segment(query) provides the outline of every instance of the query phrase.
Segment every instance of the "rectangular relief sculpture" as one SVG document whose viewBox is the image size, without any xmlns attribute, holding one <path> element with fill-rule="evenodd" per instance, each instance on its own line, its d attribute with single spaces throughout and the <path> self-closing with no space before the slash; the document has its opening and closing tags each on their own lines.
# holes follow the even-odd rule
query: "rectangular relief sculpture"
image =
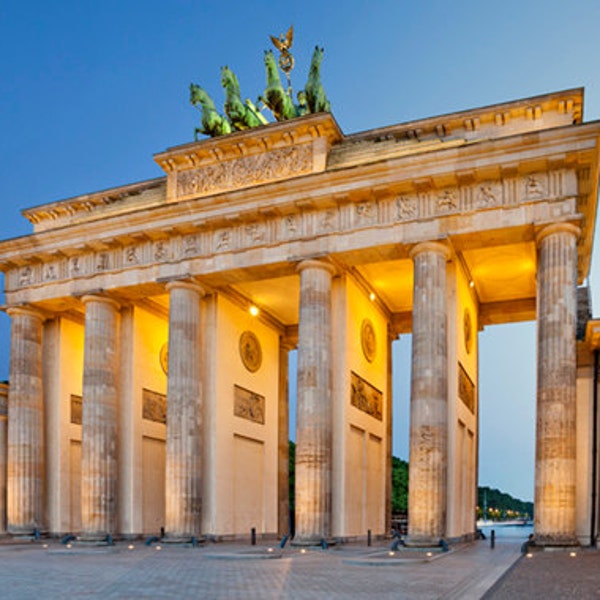
<svg viewBox="0 0 600 600">
<path fill-rule="evenodd" d="M 265 424 L 265 397 L 234 384 L 234 415 L 238 417 L 243 418 L 261 424 Z"/>
<path fill-rule="evenodd" d="M 352 371 L 351 372 L 351 405 L 377 419 L 381 421 L 382 417 L 383 393 L 377 389 L 368 382 Z"/>
</svg>

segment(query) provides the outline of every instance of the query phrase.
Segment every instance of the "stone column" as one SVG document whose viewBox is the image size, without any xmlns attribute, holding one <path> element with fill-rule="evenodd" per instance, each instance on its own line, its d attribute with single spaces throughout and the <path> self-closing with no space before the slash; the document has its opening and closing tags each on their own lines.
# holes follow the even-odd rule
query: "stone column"
<svg viewBox="0 0 600 600">
<path fill-rule="evenodd" d="M 43 316 L 33 308 L 14 307 L 7 310 L 11 318 L 11 336 L 8 407 L 7 488 L 7 526 L 9 533 L 27 536 L 43 526 L 43 508 L 44 486 L 43 478 L 44 460 L 42 337 Z"/>
<path fill-rule="evenodd" d="M 110 534 L 114 534 L 116 523 L 116 493 L 118 476 L 117 449 L 117 374 L 118 366 L 117 355 L 118 315 L 119 305 L 112 298 L 96 295 L 89 295 L 82 298 L 85 310 L 82 418 L 82 462 L 81 485 L 82 528 L 79 539 L 83 541 L 102 541 Z"/>
<path fill-rule="evenodd" d="M 538 234 L 537 339 L 537 405 L 536 430 L 535 521 L 534 526 L 536 542 L 546 545 L 570 545 L 578 543 L 575 533 L 576 474 L 576 322 L 577 240 L 580 234 L 579 227 L 567 223 L 548 226 Z"/>
<path fill-rule="evenodd" d="M 278 430 L 278 535 L 281 537 L 290 533 L 289 494 L 289 408 L 288 385 L 288 356 L 291 345 L 282 337 L 279 344 L 279 367 Z"/>
<path fill-rule="evenodd" d="M 200 343 L 200 302 L 203 295 L 203 289 L 195 284 L 184 282 L 171 282 L 166 286 L 170 296 L 169 319 L 169 337 L 168 341 L 169 357 L 167 395 L 166 481 L 166 517 L 165 530 L 167 542 L 187 542 L 200 533 L 202 502 L 201 471 L 202 409 Z"/>
<path fill-rule="evenodd" d="M 317 260 L 306 260 L 298 266 L 300 277 L 300 301 L 298 359 L 298 373 L 295 475 L 295 534 L 294 543 L 312 545 L 329 538 L 331 534 L 332 427 L 332 362 L 331 339 L 331 289 L 334 270 L 331 264 Z"/>
<path fill-rule="evenodd" d="M 447 246 L 436 242 L 418 244 L 411 253 L 414 264 L 413 320 L 412 333 L 411 405 L 409 479 L 409 518 L 407 543 L 418 546 L 426 546 L 436 544 L 444 537 L 446 529 L 447 455 L 447 330 L 446 297 L 446 263 L 450 253 Z"/>
<path fill-rule="evenodd" d="M 6 494 L 7 488 L 6 484 L 7 470 L 7 431 L 8 391 L 8 385 L 2 382 L 0 385 L 0 533 L 6 532 Z"/>
</svg>

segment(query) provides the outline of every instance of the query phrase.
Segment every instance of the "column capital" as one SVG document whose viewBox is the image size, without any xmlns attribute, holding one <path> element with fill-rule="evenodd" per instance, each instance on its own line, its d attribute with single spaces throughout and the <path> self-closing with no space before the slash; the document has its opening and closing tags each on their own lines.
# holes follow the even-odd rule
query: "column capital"
<svg viewBox="0 0 600 600">
<path fill-rule="evenodd" d="M 536 238 L 536 242 L 539 248 L 540 243 L 547 237 L 554 234 L 563 233 L 569 233 L 579 239 L 581 232 L 580 227 L 571 223 L 565 222 L 561 223 L 556 223 L 546 226 L 537 233 Z"/>
<path fill-rule="evenodd" d="M 185 289 L 197 292 L 201 298 L 202 297 L 205 296 L 207 292 L 203 286 L 195 282 L 180 280 L 173 280 L 166 283 L 165 287 L 168 292 L 172 291 L 174 289 Z"/>
<path fill-rule="evenodd" d="M 446 242 L 428 241 L 419 243 L 412 247 L 409 253 L 409 255 L 413 260 L 415 256 L 424 252 L 434 252 L 443 255 L 447 261 L 451 256 L 451 250 Z"/>
<path fill-rule="evenodd" d="M 10 317 L 17 316 L 28 316 L 36 318 L 43 322 L 49 317 L 46 314 L 38 309 L 32 306 L 26 305 L 21 305 L 17 306 L 10 306 L 5 309 L 5 311 Z"/>
<path fill-rule="evenodd" d="M 121 306 L 119 302 L 111 297 L 99 294 L 86 294 L 80 298 L 81 302 L 85 305 L 91 302 L 96 302 L 108 304 L 119 310 Z"/>
<path fill-rule="evenodd" d="M 319 268 L 329 272 L 333 276 L 337 274 L 337 270 L 334 265 L 329 262 L 325 260 L 319 259 L 307 259 L 302 261 L 297 265 L 296 269 L 298 273 L 299 273 L 306 269 L 312 269 Z"/>
</svg>

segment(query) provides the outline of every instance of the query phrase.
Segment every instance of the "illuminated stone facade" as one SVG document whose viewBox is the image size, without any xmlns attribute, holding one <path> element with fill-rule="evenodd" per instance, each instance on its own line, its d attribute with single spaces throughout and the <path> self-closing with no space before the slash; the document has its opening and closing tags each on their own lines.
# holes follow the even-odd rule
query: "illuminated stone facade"
<svg viewBox="0 0 600 600">
<path fill-rule="evenodd" d="M 251 529 L 264 536 L 288 533 L 288 351 L 297 348 L 296 543 L 385 534 L 390 526 L 392 340 L 413 333 L 410 461 L 409 544 L 425 545 L 474 535 L 479 406 L 477 331 L 496 323 L 538 319 L 538 400 L 536 478 L 536 533 L 542 543 L 563 544 L 581 540 L 588 509 L 579 500 L 590 479 L 581 480 L 579 448 L 587 437 L 575 405 L 590 406 L 577 373 L 575 287 L 588 275 L 596 211 L 599 123 L 582 123 L 583 91 L 576 89 L 344 136 L 330 114 L 317 114 L 168 149 L 154 157 L 167 176 L 23 210 L 34 229 L 30 235 L 0 243 L 0 267 L 5 274 L 7 311 L 12 323 L 7 449 L 0 428 L 0 469 L 6 460 L 7 531 L 17 534 L 74 532 L 84 540 L 165 532 L 166 540 L 183 541 L 202 536 L 220 539 L 249 535 Z"/>
</svg>

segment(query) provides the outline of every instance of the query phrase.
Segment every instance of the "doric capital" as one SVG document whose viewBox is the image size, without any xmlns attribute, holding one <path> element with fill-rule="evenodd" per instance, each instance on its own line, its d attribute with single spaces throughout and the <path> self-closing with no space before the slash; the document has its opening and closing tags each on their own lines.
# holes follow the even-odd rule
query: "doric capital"
<svg viewBox="0 0 600 600">
<path fill-rule="evenodd" d="M 94 302 L 107 304 L 113 306 L 116 310 L 120 310 L 120 304 L 114 299 L 108 296 L 103 295 L 99 294 L 88 294 L 81 297 L 81 302 L 85 305 Z"/>
<path fill-rule="evenodd" d="M 45 313 L 32 306 L 26 305 L 20 305 L 18 306 L 10 306 L 5 309 L 6 312 L 11 318 L 19 316 L 26 316 L 36 318 L 40 320 L 41 322 L 45 321 L 48 317 Z"/>
<path fill-rule="evenodd" d="M 184 289 L 195 292 L 201 297 L 206 296 L 206 291 L 204 287 L 199 284 L 195 282 L 180 280 L 175 280 L 167 282 L 165 286 L 167 291 L 170 292 L 176 289 Z"/>
<path fill-rule="evenodd" d="M 544 239 L 552 235 L 562 233 L 567 233 L 573 235 L 578 240 L 581 234 L 581 229 L 577 226 L 571 223 L 564 222 L 562 223 L 555 223 L 547 226 L 537 233 L 536 240 L 538 247 Z"/>
<path fill-rule="evenodd" d="M 336 275 L 337 271 L 333 264 L 325 260 L 319 259 L 308 259 L 299 263 L 296 268 L 298 273 L 302 272 L 303 270 L 310 269 L 321 269 L 325 270 L 330 273 L 332 277 Z"/>
<path fill-rule="evenodd" d="M 434 252 L 443 255 L 446 260 L 449 260 L 451 256 L 451 250 L 447 243 L 443 242 L 429 241 L 416 244 L 409 252 L 409 256 L 414 260 L 415 256 L 422 253 L 427 252 Z"/>
</svg>

